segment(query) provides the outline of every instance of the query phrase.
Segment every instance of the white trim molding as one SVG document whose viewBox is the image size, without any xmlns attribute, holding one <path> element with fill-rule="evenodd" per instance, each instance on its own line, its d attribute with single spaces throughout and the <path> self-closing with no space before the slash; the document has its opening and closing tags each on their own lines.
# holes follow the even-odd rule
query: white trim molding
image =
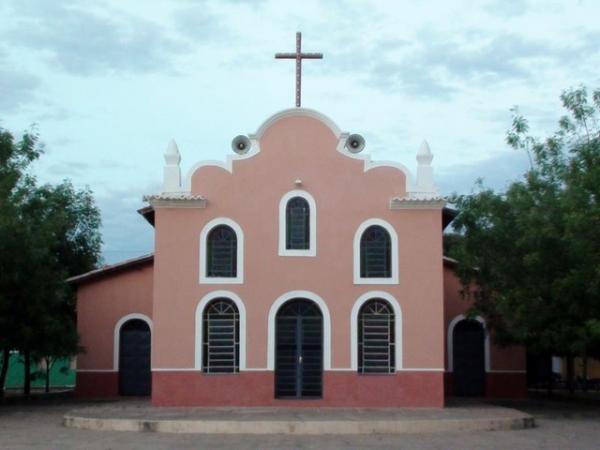
<svg viewBox="0 0 600 450">
<path fill-rule="evenodd" d="M 159 208 L 205 208 L 207 203 L 206 197 L 199 195 L 194 195 L 183 192 L 177 193 L 166 193 L 154 195 L 144 195 L 143 200 L 149 203 L 152 207 Z"/>
<path fill-rule="evenodd" d="M 199 280 L 199 284 L 242 284 L 244 280 L 244 236 L 243 231 L 237 222 L 229 218 L 224 217 L 220 217 L 211 220 L 204 226 L 200 234 L 200 239 L 199 243 L 200 249 Z M 236 277 L 210 277 L 206 276 L 207 260 L 207 247 L 206 242 L 209 232 L 215 227 L 220 225 L 226 225 L 233 229 L 236 234 L 237 244 L 237 258 Z"/>
<path fill-rule="evenodd" d="M 361 223 L 355 233 L 353 245 L 354 265 L 353 263 L 354 284 L 399 284 L 399 260 L 398 237 L 394 227 L 388 222 L 379 218 L 371 218 Z M 391 242 L 391 277 L 387 278 L 365 278 L 361 277 L 360 256 L 360 249 L 361 237 L 367 228 L 374 225 L 383 227 L 389 233 Z"/>
<path fill-rule="evenodd" d="M 417 209 L 427 210 L 432 209 L 441 209 L 445 206 L 446 202 L 443 198 L 439 197 L 425 198 L 415 198 L 412 193 L 410 197 L 406 198 L 394 197 L 390 200 L 389 207 L 390 210 Z"/>
<path fill-rule="evenodd" d="M 138 313 L 130 313 L 120 318 L 116 323 L 114 328 L 113 343 L 113 371 L 119 371 L 119 357 L 120 335 L 121 327 L 127 322 L 131 320 L 141 320 L 145 322 L 149 326 L 151 334 L 151 339 L 153 339 L 153 323 L 151 318 L 144 314 Z"/>
<path fill-rule="evenodd" d="M 323 366 L 324 370 L 331 370 L 331 322 L 329 310 L 324 300 L 319 296 L 313 292 L 300 290 L 294 290 L 286 293 L 280 296 L 271 306 L 268 315 L 267 359 L 267 370 L 274 370 L 275 364 L 275 332 L 276 316 L 279 309 L 286 302 L 293 299 L 307 299 L 316 303 L 320 308 L 323 318 Z"/>
<path fill-rule="evenodd" d="M 379 298 L 385 300 L 390 304 L 394 313 L 395 337 L 395 372 L 403 371 L 403 359 L 402 320 L 402 313 L 400 305 L 392 295 L 383 291 L 368 291 L 360 296 L 355 302 L 352 308 L 350 320 L 351 358 L 351 370 L 358 371 L 358 315 L 361 308 L 368 300 Z M 430 369 L 405 369 L 408 370 L 432 370 Z"/>
<path fill-rule="evenodd" d="M 241 298 L 236 294 L 230 291 L 224 290 L 216 290 L 207 294 L 202 298 L 197 306 L 195 314 L 195 358 L 194 369 L 175 369 L 178 370 L 202 370 L 203 330 L 203 316 L 204 310 L 209 302 L 217 298 L 226 298 L 232 301 L 237 306 L 239 317 L 239 371 L 246 370 L 246 311 L 245 306 Z"/>
<path fill-rule="evenodd" d="M 454 365 L 453 344 L 453 334 L 455 326 L 460 322 L 468 319 L 466 315 L 462 314 L 455 317 L 449 324 L 447 334 L 447 346 L 448 368 L 448 372 L 453 372 Z M 490 365 L 490 339 L 485 320 L 480 316 L 476 316 L 471 320 L 475 320 L 481 323 L 483 327 L 485 336 L 484 343 L 485 372 L 487 373 L 491 372 Z"/>
<path fill-rule="evenodd" d="M 316 256 L 316 251 L 317 217 L 316 202 L 311 194 L 303 190 L 292 190 L 283 195 L 279 203 L 279 256 L 307 256 L 312 257 Z M 290 200 L 297 197 L 303 198 L 308 202 L 309 208 L 309 249 L 286 249 L 287 224 L 286 215 L 287 205 Z"/>
</svg>

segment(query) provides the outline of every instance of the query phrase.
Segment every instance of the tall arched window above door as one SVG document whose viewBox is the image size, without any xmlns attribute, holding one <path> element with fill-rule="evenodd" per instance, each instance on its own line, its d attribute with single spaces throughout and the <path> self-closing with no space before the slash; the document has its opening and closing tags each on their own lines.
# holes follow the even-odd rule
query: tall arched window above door
<svg viewBox="0 0 600 450">
<path fill-rule="evenodd" d="M 306 199 L 299 197 L 294 197 L 287 202 L 286 209 L 286 250 L 305 250 L 309 249 L 310 243 L 310 207 Z"/>
<path fill-rule="evenodd" d="M 387 222 L 381 219 L 369 219 L 362 223 L 357 230 L 354 239 L 354 284 L 398 284 L 399 280 L 398 259 L 398 239 L 394 228 Z"/>
<path fill-rule="evenodd" d="M 360 249 L 360 274 L 361 278 L 391 278 L 391 239 L 389 234 L 386 229 L 378 225 L 372 225 L 365 230 L 361 236 Z"/>
<path fill-rule="evenodd" d="M 207 256 L 206 273 L 207 277 L 218 277 L 235 278 L 237 275 L 237 238 L 233 229 L 226 225 L 220 225 L 215 227 L 209 232 L 206 243 L 207 247 Z"/>
<path fill-rule="evenodd" d="M 314 198 L 307 192 L 300 190 L 295 190 L 287 193 L 281 198 L 279 206 L 279 256 L 316 256 L 316 204 Z"/>
<path fill-rule="evenodd" d="M 206 224 L 200 235 L 200 283 L 215 284 L 239 284 L 243 282 L 243 232 L 239 225 L 231 219 L 225 218 L 217 218 Z"/>
</svg>

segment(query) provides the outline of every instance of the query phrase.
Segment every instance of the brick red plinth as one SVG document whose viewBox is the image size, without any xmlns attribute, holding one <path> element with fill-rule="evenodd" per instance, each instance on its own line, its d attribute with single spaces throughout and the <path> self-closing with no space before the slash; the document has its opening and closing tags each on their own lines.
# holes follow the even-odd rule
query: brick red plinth
<svg viewBox="0 0 600 450">
<path fill-rule="evenodd" d="M 486 374 L 485 385 L 485 397 L 492 399 L 517 399 L 527 397 L 526 373 L 506 373 L 492 372 Z M 453 388 L 453 373 L 447 371 L 444 376 L 446 396 L 450 396 L 454 395 Z"/>
<path fill-rule="evenodd" d="M 77 372 L 76 379 L 75 396 L 82 398 L 101 398 L 114 397 L 118 395 L 118 372 Z"/>
<path fill-rule="evenodd" d="M 486 398 L 507 399 L 517 399 L 527 397 L 527 384 L 526 373 L 488 373 L 486 376 Z"/>
<path fill-rule="evenodd" d="M 401 372 L 391 375 L 360 375 L 354 372 L 325 372 L 323 379 L 323 398 L 312 400 L 280 400 L 274 398 L 274 373 L 269 371 L 259 372 L 244 372 L 233 375 L 207 375 L 200 372 L 153 372 L 152 381 L 153 388 L 152 403 L 158 406 L 265 406 L 300 407 L 336 406 L 344 407 L 444 407 L 444 375 L 440 372 Z"/>
</svg>

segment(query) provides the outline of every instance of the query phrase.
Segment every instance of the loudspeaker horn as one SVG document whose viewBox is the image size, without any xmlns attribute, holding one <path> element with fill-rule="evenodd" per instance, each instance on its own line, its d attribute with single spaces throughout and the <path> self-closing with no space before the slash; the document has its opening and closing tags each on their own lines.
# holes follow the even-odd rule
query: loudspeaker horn
<svg viewBox="0 0 600 450">
<path fill-rule="evenodd" d="M 365 145 L 365 139 L 361 135 L 357 134 L 352 134 L 347 138 L 345 146 L 351 153 L 359 153 L 364 149 Z"/>
<path fill-rule="evenodd" d="M 251 142 L 247 136 L 243 135 L 238 135 L 232 140 L 231 147 L 234 152 L 241 155 L 246 153 L 250 150 L 251 146 Z"/>
</svg>

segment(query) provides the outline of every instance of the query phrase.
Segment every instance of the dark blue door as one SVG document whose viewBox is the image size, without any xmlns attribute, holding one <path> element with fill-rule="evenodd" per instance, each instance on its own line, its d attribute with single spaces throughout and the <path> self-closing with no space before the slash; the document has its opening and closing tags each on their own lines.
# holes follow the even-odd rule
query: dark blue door
<svg viewBox="0 0 600 450">
<path fill-rule="evenodd" d="M 323 343 L 323 324 L 321 312 L 316 304 L 309 300 L 299 299 L 289 301 L 281 307 L 277 314 L 276 323 L 275 387 L 275 394 L 277 398 L 301 398 L 322 397 Z"/>
<path fill-rule="evenodd" d="M 462 320 L 455 326 L 453 334 L 453 344 L 454 362 L 453 373 L 454 394 L 458 396 L 481 396 L 485 394 L 485 332 L 481 323 L 474 320 Z"/>
<path fill-rule="evenodd" d="M 134 319 L 123 324 L 120 331 L 119 354 L 119 391 L 120 395 L 131 396 L 147 396 L 151 394 L 151 369 L 150 365 L 151 343 L 151 333 L 148 324 L 142 320 Z"/>
</svg>

